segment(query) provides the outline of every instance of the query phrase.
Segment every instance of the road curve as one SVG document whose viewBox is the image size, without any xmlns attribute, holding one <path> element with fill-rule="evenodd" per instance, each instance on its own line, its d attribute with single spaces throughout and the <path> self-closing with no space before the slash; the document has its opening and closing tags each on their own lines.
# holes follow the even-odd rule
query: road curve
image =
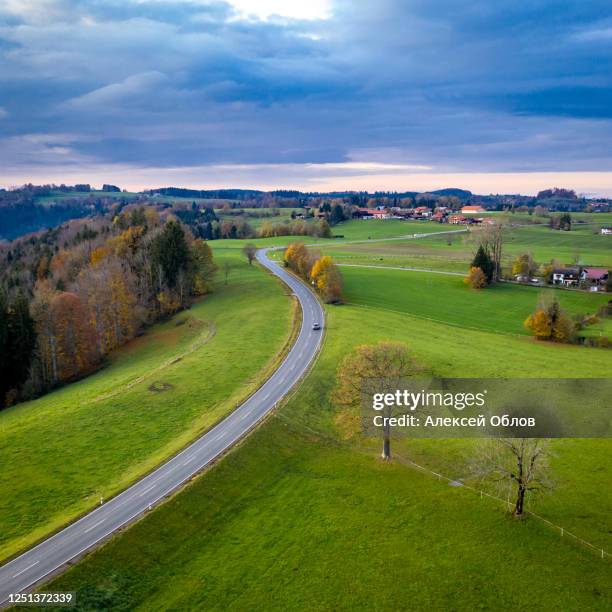
<svg viewBox="0 0 612 612">
<path fill-rule="evenodd" d="M 322 306 L 310 288 L 283 269 L 279 264 L 267 258 L 268 248 L 257 252 L 257 260 L 289 286 L 299 301 L 302 309 L 302 323 L 298 338 L 280 366 L 266 382 L 238 408 L 217 425 L 178 454 L 129 488 L 83 517 L 0 568 L 0 605 L 7 603 L 10 594 L 22 592 L 38 583 L 73 559 L 148 510 L 204 468 L 256 426 L 297 383 L 314 359 L 321 343 L 322 331 L 314 331 L 311 326 L 316 322 L 325 325 Z"/>
</svg>

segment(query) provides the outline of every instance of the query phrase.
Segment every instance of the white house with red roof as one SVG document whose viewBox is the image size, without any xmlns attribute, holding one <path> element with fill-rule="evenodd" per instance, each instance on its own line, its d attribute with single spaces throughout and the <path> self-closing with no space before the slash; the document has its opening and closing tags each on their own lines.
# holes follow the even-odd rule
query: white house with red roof
<svg viewBox="0 0 612 612">
<path fill-rule="evenodd" d="M 462 208 L 461 211 L 462 214 L 481 214 L 487 212 L 482 206 L 478 205 L 467 205 Z"/>
<path fill-rule="evenodd" d="M 609 276 L 609 272 L 607 268 L 586 267 L 582 270 L 580 278 L 582 283 L 593 291 L 596 291 L 605 286 Z"/>
</svg>

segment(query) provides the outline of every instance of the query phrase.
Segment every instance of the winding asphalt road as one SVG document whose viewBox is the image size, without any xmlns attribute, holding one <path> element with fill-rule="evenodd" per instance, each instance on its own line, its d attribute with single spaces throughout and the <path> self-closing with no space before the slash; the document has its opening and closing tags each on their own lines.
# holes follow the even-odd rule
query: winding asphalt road
<svg viewBox="0 0 612 612">
<path fill-rule="evenodd" d="M 66 564 L 151 508 L 212 462 L 255 427 L 296 384 L 307 370 L 317 353 L 321 342 L 322 330 L 316 331 L 311 328 L 314 322 L 324 325 L 324 317 L 321 305 L 310 288 L 283 269 L 279 264 L 267 258 L 269 248 L 257 252 L 258 261 L 288 285 L 301 304 L 303 318 L 298 338 L 279 368 L 259 389 L 231 414 L 200 438 L 157 469 L 118 495 L 75 522 L 0 568 L 0 605 L 6 604 L 10 594 L 22 592 L 43 580 Z"/>
</svg>

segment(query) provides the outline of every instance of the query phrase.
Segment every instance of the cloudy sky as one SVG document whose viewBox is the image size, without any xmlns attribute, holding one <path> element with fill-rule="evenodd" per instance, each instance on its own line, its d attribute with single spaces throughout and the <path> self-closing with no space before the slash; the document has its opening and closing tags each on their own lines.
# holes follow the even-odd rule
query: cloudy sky
<svg viewBox="0 0 612 612">
<path fill-rule="evenodd" d="M 160 186 L 294 188 L 309 190 L 344 189 L 428 189 L 453 185 L 481 192 L 533 192 L 549 186 L 572 187 L 583 193 L 612 195 L 612 7 L 609 0 L 355 0 L 258 0 L 0 0 L 0 184 L 7 186 L 31 182 L 113 182 L 129 189 Z"/>
</svg>

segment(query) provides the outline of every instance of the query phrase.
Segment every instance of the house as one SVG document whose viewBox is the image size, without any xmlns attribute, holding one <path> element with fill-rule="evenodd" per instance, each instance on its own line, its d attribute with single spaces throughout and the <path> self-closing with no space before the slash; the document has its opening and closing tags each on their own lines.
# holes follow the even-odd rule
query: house
<svg viewBox="0 0 612 612">
<path fill-rule="evenodd" d="M 414 216 L 417 218 L 425 218 L 429 217 L 433 214 L 432 213 L 430 208 L 425 206 L 419 206 L 414 209 Z"/>
<path fill-rule="evenodd" d="M 602 288 L 604 288 L 608 279 L 609 273 L 608 269 L 604 268 L 592 268 L 583 268 L 580 276 L 581 284 L 592 291 L 596 291 Z"/>
<path fill-rule="evenodd" d="M 305 206 L 304 208 L 306 216 L 307 217 L 310 215 L 317 219 L 321 219 L 326 218 L 326 213 L 322 211 L 320 211 L 318 207 L 314 206 Z"/>
<path fill-rule="evenodd" d="M 556 285 L 562 285 L 568 287 L 573 286 L 577 286 L 580 280 L 580 275 L 581 271 L 580 268 L 574 267 L 564 268 L 553 269 L 552 274 L 552 283 Z"/>
<path fill-rule="evenodd" d="M 612 227 L 602 227 L 601 230 L 601 234 L 604 235 L 612 235 Z"/>
<path fill-rule="evenodd" d="M 381 210 L 377 208 L 375 209 L 359 208 L 353 213 L 353 217 L 365 219 L 391 219 L 391 213 L 384 209 Z"/>
<path fill-rule="evenodd" d="M 462 215 L 454 214 L 449 217 L 448 222 L 450 224 L 465 224 L 469 223 L 468 219 Z"/>
<path fill-rule="evenodd" d="M 438 211 L 433 214 L 433 215 L 431 219 L 436 222 L 443 223 L 446 221 L 446 216 L 444 212 Z"/>
<path fill-rule="evenodd" d="M 461 209 L 461 213 L 465 215 L 466 214 L 478 214 L 485 213 L 486 211 L 482 206 L 478 205 L 467 205 L 469 206 L 465 206 Z"/>
</svg>

